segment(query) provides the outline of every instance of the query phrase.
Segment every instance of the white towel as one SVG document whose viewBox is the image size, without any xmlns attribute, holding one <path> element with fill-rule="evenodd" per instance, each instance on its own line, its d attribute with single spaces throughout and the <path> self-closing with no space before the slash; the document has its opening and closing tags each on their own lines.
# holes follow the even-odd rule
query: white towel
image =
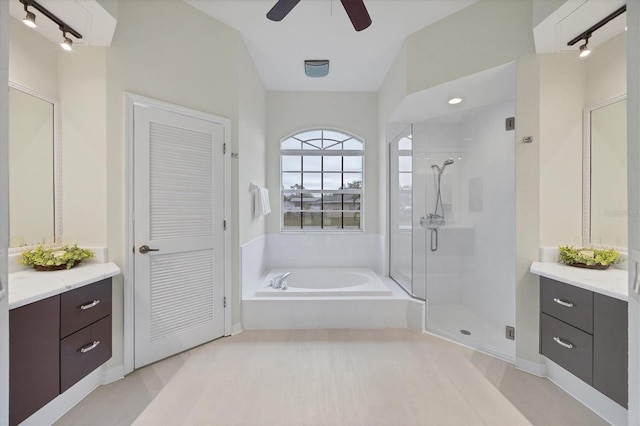
<svg viewBox="0 0 640 426">
<path fill-rule="evenodd" d="M 263 187 L 258 187 L 255 191 L 254 216 L 257 217 L 271 213 L 269 198 L 269 194 L 267 189 Z"/>
</svg>

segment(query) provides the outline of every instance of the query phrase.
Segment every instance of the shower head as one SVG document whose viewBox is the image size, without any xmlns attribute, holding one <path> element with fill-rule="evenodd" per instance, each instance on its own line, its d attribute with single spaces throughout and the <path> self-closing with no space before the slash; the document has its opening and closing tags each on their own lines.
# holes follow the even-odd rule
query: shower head
<svg viewBox="0 0 640 426">
<path fill-rule="evenodd" d="M 435 168 L 436 169 L 438 174 L 441 175 L 446 167 L 446 166 L 450 165 L 454 163 L 454 160 L 450 158 L 450 159 L 445 160 L 441 168 L 438 165 L 434 164 L 431 165 L 431 168 Z"/>
</svg>

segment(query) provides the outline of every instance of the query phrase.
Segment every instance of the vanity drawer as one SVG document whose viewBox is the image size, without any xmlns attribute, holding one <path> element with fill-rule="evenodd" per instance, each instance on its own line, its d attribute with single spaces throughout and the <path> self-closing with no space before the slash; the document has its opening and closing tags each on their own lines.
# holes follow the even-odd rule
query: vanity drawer
<svg viewBox="0 0 640 426">
<path fill-rule="evenodd" d="M 111 340 L 112 334 L 111 316 L 108 316 L 91 325 L 65 338 L 60 341 L 60 393 L 65 391 L 81 379 L 111 358 L 112 354 Z"/>
<path fill-rule="evenodd" d="M 72 290 L 61 295 L 61 303 L 60 310 L 61 316 L 60 337 L 63 338 L 106 316 L 111 314 L 112 297 L 111 286 L 111 277 L 92 284 Z"/>
<path fill-rule="evenodd" d="M 541 327 L 540 340 L 540 350 L 541 354 L 558 364 L 591 386 L 593 374 L 593 336 L 587 333 L 552 317 L 542 312 L 540 322 Z"/>
<path fill-rule="evenodd" d="M 541 310 L 545 313 L 574 326 L 588 333 L 593 334 L 593 292 L 581 288 L 566 284 L 544 277 L 540 277 L 541 287 Z"/>
</svg>

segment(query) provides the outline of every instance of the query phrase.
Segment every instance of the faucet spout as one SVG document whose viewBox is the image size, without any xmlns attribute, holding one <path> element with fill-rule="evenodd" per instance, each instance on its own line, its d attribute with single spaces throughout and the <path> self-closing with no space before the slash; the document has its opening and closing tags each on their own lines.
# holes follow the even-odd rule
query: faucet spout
<svg viewBox="0 0 640 426">
<path fill-rule="evenodd" d="M 285 273 L 272 279 L 270 283 L 271 287 L 275 289 L 286 289 L 286 284 L 284 281 L 285 278 L 289 276 L 292 272 L 287 272 Z"/>
</svg>

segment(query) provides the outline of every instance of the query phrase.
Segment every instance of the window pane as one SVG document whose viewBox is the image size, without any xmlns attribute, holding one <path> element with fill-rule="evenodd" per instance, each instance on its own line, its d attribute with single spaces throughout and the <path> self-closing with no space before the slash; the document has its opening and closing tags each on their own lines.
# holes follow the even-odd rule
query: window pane
<svg viewBox="0 0 640 426">
<path fill-rule="evenodd" d="M 283 211 L 291 211 L 300 210 L 301 206 L 301 194 L 283 194 Z"/>
<path fill-rule="evenodd" d="M 321 199 L 321 194 L 317 194 L 305 193 L 302 197 L 302 210 L 321 210 L 322 206 L 321 202 L 322 198 Z"/>
<path fill-rule="evenodd" d="M 324 167 L 324 171 L 335 171 L 339 172 L 342 171 L 342 158 L 344 157 L 338 156 L 325 156 L 323 157 Z"/>
<path fill-rule="evenodd" d="M 308 131 L 300 133 L 296 135 L 295 134 L 296 138 L 304 141 L 313 140 L 321 140 L 322 136 L 322 134 L 321 130 L 310 130 L 312 131 Z"/>
<path fill-rule="evenodd" d="M 322 213 L 302 213 L 302 227 L 305 229 L 311 229 L 315 228 L 317 229 L 321 229 L 322 219 Z"/>
<path fill-rule="evenodd" d="M 305 172 L 312 171 L 321 171 L 321 164 L 322 158 L 319 156 L 306 156 L 304 157 L 303 158 L 303 169 Z"/>
<path fill-rule="evenodd" d="M 282 142 L 282 149 L 301 149 L 301 143 L 300 141 L 293 138 L 289 138 Z"/>
<path fill-rule="evenodd" d="M 322 174 L 320 173 L 304 173 L 303 176 L 303 182 L 304 189 L 322 189 L 321 186 L 321 178 Z"/>
<path fill-rule="evenodd" d="M 285 212 L 284 215 L 284 226 L 285 228 L 294 229 L 300 229 L 301 227 L 301 213 L 289 212 Z"/>
<path fill-rule="evenodd" d="M 412 148 L 412 140 L 409 138 L 406 137 L 401 139 L 398 142 L 398 149 L 401 150 L 411 150 Z"/>
<path fill-rule="evenodd" d="M 344 173 L 344 178 L 343 176 L 344 184 L 344 189 L 357 189 L 362 188 L 362 174 L 360 173 Z"/>
<path fill-rule="evenodd" d="M 292 189 L 302 189 L 302 177 L 301 173 L 282 173 L 282 182 L 283 188 L 287 190 Z"/>
<path fill-rule="evenodd" d="M 343 229 L 360 229 L 361 225 L 361 216 L 360 212 L 343 212 Z"/>
<path fill-rule="evenodd" d="M 361 172 L 362 172 L 362 157 L 358 156 L 347 156 L 342 158 L 344 158 L 344 171 Z"/>
<path fill-rule="evenodd" d="M 337 142 L 341 142 L 345 140 L 350 139 L 351 137 L 341 132 L 338 132 L 330 130 L 324 130 L 323 132 L 323 136 L 325 140 L 325 141 L 330 143 L 333 141 Z"/>
<path fill-rule="evenodd" d="M 301 156 L 283 156 L 282 159 L 282 170 L 285 171 L 301 171 Z"/>
<path fill-rule="evenodd" d="M 305 150 L 320 150 L 322 146 L 321 144 L 322 144 L 321 140 L 309 140 L 311 141 L 304 142 L 302 145 L 302 149 Z"/>
<path fill-rule="evenodd" d="M 342 229 L 342 212 L 324 212 L 324 229 Z"/>
<path fill-rule="evenodd" d="M 343 149 L 346 150 L 362 150 L 363 148 L 363 144 L 357 140 L 353 139 L 351 139 L 343 143 Z"/>
<path fill-rule="evenodd" d="M 342 210 L 342 194 L 325 194 L 323 198 L 323 206 L 324 210 Z"/>
<path fill-rule="evenodd" d="M 361 210 L 360 205 L 361 194 L 344 194 L 343 205 L 343 210 Z"/>
<path fill-rule="evenodd" d="M 399 156 L 398 159 L 398 163 L 399 171 L 402 172 L 411 172 L 412 170 L 412 157 L 410 156 Z"/>
<path fill-rule="evenodd" d="M 343 149 L 343 145 L 341 142 L 339 143 L 332 141 L 325 141 L 324 144 L 324 149 L 327 150 L 341 150 Z"/>
<path fill-rule="evenodd" d="M 398 177 L 399 179 L 399 183 L 400 189 L 411 189 L 412 187 L 412 174 L 410 173 L 399 173 Z"/>
<path fill-rule="evenodd" d="M 323 175 L 324 182 L 324 190 L 336 190 L 341 189 L 342 185 L 342 173 L 326 173 L 326 171 Z"/>
</svg>

